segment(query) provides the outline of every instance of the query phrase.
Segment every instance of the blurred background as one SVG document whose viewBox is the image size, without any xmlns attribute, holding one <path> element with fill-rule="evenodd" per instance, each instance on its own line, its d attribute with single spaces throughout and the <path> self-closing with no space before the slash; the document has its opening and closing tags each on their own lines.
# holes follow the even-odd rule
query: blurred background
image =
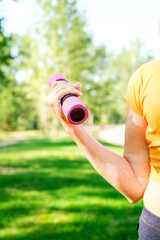
<svg viewBox="0 0 160 240">
<path fill-rule="evenodd" d="M 60 72 L 72 83 L 80 82 L 83 94 L 81 98 L 89 111 L 89 116 L 84 125 L 99 141 L 99 132 L 103 129 L 124 125 L 126 118 L 126 103 L 124 97 L 131 74 L 141 65 L 146 62 L 158 59 L 160 55 L 160 38 L 159 34 L 160 0 L 120 0 L 20 0 L 0 0 L 0 171 L 1 175 L 0 198 L 0 239 L 6 240 L 11 239 L 54 239 L 58 240 L 87 239 L 125 239 L 129 240 L 137 238 L 135 227 L 142 206 L 141 202 L 134 206 L 130 206 L 125 199 L 100 177 L 90 165 L 74 143 L 63 130 L 44 103 L 45 98 L 49 92 L 47 82 L 50 75 L 56 72 Z M 110 144 L 109 138 L 106 138 L 104 133 L 102 144 L 119 154 L 123 153 L 123 147 Z"/>
<path fill-rule="evenodd" d="M 0 113 L 0 128 L 5 131 L 16 130 L 40 129 L 45 132 L 49 131 L 57 125 L 56 120 L 53 124 L 53 118 L 44 104 L 44 99 L 48 92 L 47 80 L 52 73 L 56 72 L 60 72 L 68 78 L 71 83 L 81 82 L 83 95 L 82 99 L 89 109 L 89 118 L 86 124 L 89 125 L 97 124 L 124 123 L 126 116 L 126 104 L 124 99 L 127 83 L 131 74 L 142 64 L 147 61 L 153 60 L 158 58 L 160 53 L 159 34 L 159 8 L 160 4 L 158 0 L 149 1 L 130 1 L 124 0 L 120 2 L 116 0 L 112 1 L 106 1 L 102 0 L 98 1 L 85 0 L 73 1 L 50 1 L 22 0 L 16 1 L 4 0 L 0 2 L 1 16 L 1 38 L 0 73 L 1 79 L 0 86 L 1 90 Z"/>
</svg>

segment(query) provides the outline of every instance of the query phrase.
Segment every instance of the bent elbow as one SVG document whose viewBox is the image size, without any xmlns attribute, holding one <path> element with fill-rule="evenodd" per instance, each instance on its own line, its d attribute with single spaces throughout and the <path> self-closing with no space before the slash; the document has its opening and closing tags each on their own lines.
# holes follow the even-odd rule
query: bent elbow
<svg viewBox="0 0 160 240">
<path fill-rule="evenodd" d="M 138 188 L 136 192 L 132 192 L 132 194 L 126 199 L 130 202 L 128 203 L 134 204 L 141 200 L 143 197 L 145 192 L 146 186 L 146 185 L 141 186 L 143 185 L 141 185 L 139 189 Z"/>
<path fill-rule="evenodd" d="M 130 198 L 127 198 L 128 202 L 131 204 L 135 204 L 143 198 L 143 194 L 141 194 L 141 195 Z"/>
<path fill-rule="evenodd" d="M 130 204 L 135 204 L 141 199 L 131 199 L 133 200 L 128 200 Z"/>
</svg>

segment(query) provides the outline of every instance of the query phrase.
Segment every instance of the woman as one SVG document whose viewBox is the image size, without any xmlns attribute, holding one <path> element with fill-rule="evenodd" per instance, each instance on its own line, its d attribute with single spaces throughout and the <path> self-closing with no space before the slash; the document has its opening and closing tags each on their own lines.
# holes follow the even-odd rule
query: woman
<svg viewBox="0 0 160 240">
<path fill-rule="evenodd" d="M 139 236 L 139 240 L 155 240 L 160 239 L 160 156 L 160 97 L 160 60 L 142 65 L 130 78 L 126 95 L 126 99 L 128 107 L 128 114 L 126 123 L 124 151 L 123 156 L 119 156 L 102 145 L 89 135 L 85 128 L 81 125 L 71 125 L 66 119 L 62 111 L 60 99 L 65 95 L 70 93 L 79 96 L 83 93 L 80 92 L 80 84 L 76 83 L 75 85 L 65 82 L 54 82 L 50 93 L 45 100 L 46 104 L 51 108 L 57 118 L 72 138 L 80 148 L 86 157 L 97 171 L 115 188 L 122 194 L 123 194 L 130 203 L 135 203 L 143 197 L 144 203 L 144 207 L 139 222 L 138 230 Z"/>
</svg>

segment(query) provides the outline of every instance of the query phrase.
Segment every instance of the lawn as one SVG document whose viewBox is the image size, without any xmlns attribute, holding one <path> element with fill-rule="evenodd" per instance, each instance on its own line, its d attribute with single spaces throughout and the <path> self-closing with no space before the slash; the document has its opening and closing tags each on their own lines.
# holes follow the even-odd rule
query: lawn
<svg viewBox="0 0 160 240">
<path fill-rule="evenodd" d="M 134 205 L 129 204 L 125 198 L 121 195 L 99 175 L 85 158 L 74 142 L 69 137 L 57 140 L 45 139 L 32 139 L 6 146 L 0 147 L 0 240 L 76 240 L 118 240 L 137 240 L 136 226 L 142 207 L 142 201 Z M 107 147 L 117 153 L 122 155 L 123 148 L 103 143 Z"/>
</svg>

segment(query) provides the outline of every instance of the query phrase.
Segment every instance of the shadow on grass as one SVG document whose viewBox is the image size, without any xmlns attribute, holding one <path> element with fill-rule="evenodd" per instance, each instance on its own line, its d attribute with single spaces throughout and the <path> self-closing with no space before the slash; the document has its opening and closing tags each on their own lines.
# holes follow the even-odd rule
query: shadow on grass
<svg viewBox="0 0 160 240">
<path fill-rule="evenodd" d="M 18 148 L 19 151 L 31 150 L 35 150 L 40 149 L 40 150 L 45 149 L 53 149 L 54 147 L 58 148 L 70 146 L 77 146 L 75 142 L 72 140 L 67 138 L 67 139 L 63 141 L 57 140 L 59 141 L 48 139 L 34 139 L 23 141 L 16 142 L 15 144 L 11 144 L 4 146 L 0 146 L 0 150 L 4 150 L 10 152 L 16 152 Z M 123 147 L 119 146 L 118 146 L 99 140 L 100 143 L 107 147 L 115 147 L 120 149 Z"/>
<path fill-rule="evenodd" d="M 17 148 L 20 152 L 23 151 L 32 150 L 36 150 L 41 149 L 39 150 L 46 149 L 53 149 L 54 147 L 58 148 L 70 146 L 76 146 L 76 143 L 70 139 L 67 139 L 63 141 L 59 141 L 48 139 L 33 139 L 29 140 L 16 142 L 15 144 L 5 145 L 7 146 L 2 146 L 1 145 L 0 150 L 4 151 L 3 150 L 10 152 L 16 152 L 17 150 Z"/>
<path fill-rule="evenodd" d="M 2 165 L 9 168 L 15 168 L 15 173 L 17 168 L 21 168 L 22 172 L 8 175 L 9 174 L 5 174 L 1 175 L 1 190 L 7 188 L 7 189 L 12 188 L 20 190 L 20 189 L 28 191 L 52 191 L 68 187 L 76 188 L 80 186 L 89 187 L 94 189 L 96 188 L 105 190 L 105 197 L 113 197 L 120 196 L 101 176 L 97 173 L 87 161 L 82 159 L 74 160 L 64 160 L 59 157 L 59 159 L 53 160 L 42 159 L 32 160 L 28 166 L 25 166 L 18 164 L 18 166 L 13 164 Z M 29 169 L 24 173 L 22 168 L 27 168 Z M 36 166 L 35 170 L 34 167 L 30 169 L 31 165 Z M 86 194 L 91 194 L 90 192 Z"/>
<path fill-rule="evenodd" d="M 136 224 L 140 213 L 140 209 L 138 208 L 128 210 L 120 209 L 116 209 L 107 207 L 103 207 L 99 205 L 91 207 L 89 203 L 84 206 L 76 208 L 76 213 L 81 217 L 72 221 L 55 222 L 54 224 L 45 222 L 37 224 L 33 222 L 32 224 L 28 223 L 23 223 L 19 226 L 24 229 L 33 228 L 27 234 L 26 230 L 24 233 L 15 235 L 14 239 L 14 234 L 10 237 L 2 238 L 0 237 L 1 240 L 9 240 L 13 239 L 26 240 L 47 240 L 51 239 L 58 240 L 72 240 L 76 239 L 81 240 L 81 239 L 94 240 L 103 240 L 107 239 L 114 240 L 133 240 L 137 239 Z M 52 211 L 56 211 L 57 217 L 63 211 L 66 216 L 70 213 L 75 213 L 75 208 L 71 207 L 67 209 L 52 209 Z"/>
<path fill-rule="evenodd" d="M 72 160 L 69 153 L 64 157 L 64 151 L 61 156 L 57 155 L 52 156 L 50 153 L 46 158 L 42 157 L 30 157 L 29 161 L 13 161 L 11 164 L 5 163 L 1 166 L 9 170 L 12 169 L 11 173 L 3 173 L 0 178 L 0 200 L 1 204 L 9 202 L 7 207 L 0 210 L 0 226 L 5 229 L 13 222 L 19 218 L 32 215 L 34 213 L 35 215 L 45 208 L 45 214 L 50 214 L 54 213 L 57 217 L 62 214 L 67 217 L 70 214 L 74 215 L 68 221 L 65 217 L 61 223 L 53 219 L 53 222 L 35 222 L 30 223 L 25 222 L 20 224 L 20 228 L 27 229 L 20 234 L 11 233 L 11 235 L 0 237 L 1 240 L 9 240 L 13 239 L 24 240 L 75 240 L 73 239 L 82 240 L 82 239 L 93 240 L 115 239 L 122 240 L 133 240 L 137 239 L 136 227 L 136 223 L 141 210 L 140 204 L 133 207 L 128 204 L 120 204 L 125 202 L 124 198 L 100 176 L 95 171 L 87 160 L 80 156 L 76 156 Z M 17 143 L 13 145 L 1 148 L 2 152 L 21 152 L 29 150 L 40 150 L 55 149 L 68 146 L 77 146 L 74 142 L 69 140 L 56 142 L 47 139 L 35 140 Z M 29 197 L 13 195 L 15 190 L 24 192 L 28 194 L 33 191 L 40 195 L 36 198 L 31 196 Z M 46 207 L 46 203 L 41 196 L 45 193 L 48 195 L 51 202 Z M 101 143 L 108 147 L 115 147 L 111 144 Z M 64 204 L 60 205 L 59 201 L 63 201 Z M 106 204 L 109 199 L 110 204 Z M 26 231 L 31 228 L 32 226 L 32 230 Z"/>
<path fill-rule="evenodd" d="M 58 240 L 72 240 L 76 239 L 80 240 L 83 239 L 92 240 L 96 240 L 100 239 L 103 240 L 107 239 L 114 240 L 133 240 L 137 239 L 136 224 L 138 220 L 140 213 L 140 207 L 130 208 L 112 208 L 106 205 L 104 207 L 99 204 L 91 205 L 89 201 L 88 204 L 83 204 L 80 206 L 69 207 L 65 208 L 49 208 L 47 214 L 51 212 L 56 213 L 57 217 L 63 212 L 64 215 L 72 214 L 76 213 L 79 217 L 72 220 L 63 220 L 62 222 L 54 221 L 54 217 L 52 221 L 55 223 L 44 221 L 40 223 L 26 223 L 22 222 L 19 227 L 27 230 L 20 234 L 14 234 L 5 238 L 0 236 L 0 239 L 7 240 L 17 239 L 22 240 L 47 240 L 51 239 Z M 18 210 L 18 215 L 16 209 L 12 209 L 13 213 L 16 211 L 17 216 L 23 217 L 22 216 L 28 215 L 32 212 L 25 209 L 21 208 L 21 215 Z M 33 230 L 26 231 L 31 228 Z"/>
</svg>

